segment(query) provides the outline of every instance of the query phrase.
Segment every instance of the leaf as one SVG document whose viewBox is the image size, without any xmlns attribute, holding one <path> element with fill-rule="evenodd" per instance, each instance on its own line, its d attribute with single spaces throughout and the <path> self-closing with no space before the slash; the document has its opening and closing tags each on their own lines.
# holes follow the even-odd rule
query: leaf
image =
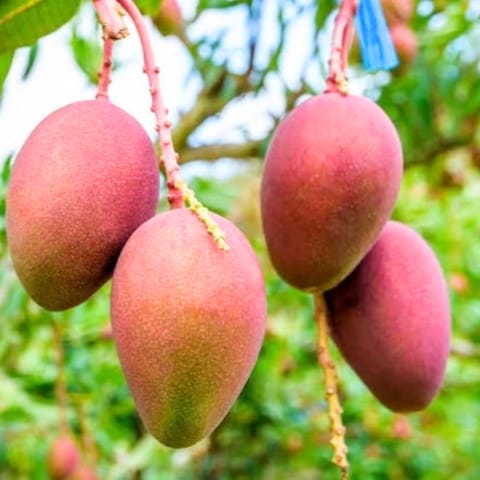
<svg viewBox="0 0 480 480">
<path fill-rule="evenodd" d="M 2 371 L 0 371 L 0 382 L 2 393 L 2 400 L 0 406 L 0 418 L 5 425 L 4 416 L 8 417 L 12 413 L 12 409 L 17 410 L 17 416 L 19 416 L 18 412 L 22 411 L 24 416 L 31 419 L 36 419 L 38 422 L 41 419 L 47 423 L 54 424 L 56 413 L 55 408 L 50 405 L 37 401 L 23 390 L 20 383 L 13 378 L 9 377 Z"/>
<path fill-rule="evenodd" d="M 74 56 L 76 62 L 79 67 L 85 74 L 90 82 L 94 85 L 98 82 L 98 70 L 101 64 L 102 56 L 102 48 L 96 40 L 89 39 L 81 36 L 73 28 L 70 43 Z"/>
<path fill-rule="evenodd" d="M 324 25 L 326 20 L 331 12 L 338 6 L 335 0 L 323 0 L 318 2 L 317 1 L 317 6 L 315 16 L 315 25 L 318 30 L 322 29 Z"/>
<path fill-rule="evenodd" d="M 162 0 L 137 0 L 135 3 L 141 11 L 142 13 L 150 16 L 154 16 L 159 12 L 161 4 L 162 4 Z"/>
<path fill-rule="evenodd" d="M 11 170 L 12 164 L 12 156 L 8 156 L 3 163 L 3 164 L 1 168 L 0 180 L 0 184 L 7 184 L 10 177 Z"/>
<path fill-rule="evenodd" d="M 14 54 L 12 53 L 14 52 L 10 52 L 2 55 L 0 55 L 0 98 L 1 98 L 3 86 L 4 81 L 5 81 L 11 66 Z"/>
<path fill-rule="evenodd" d="M 212 8 L 221 9 L 235 7 L 239 5 L 245 4 L 249 4 L 252 2 L 249 0 L 199 0 L 197 7 L 197 11 L 202 11 L 206 9 Z"/>
<path fill-rule="evenodd" d="M 39 47 L 38 43 L 35 43 L 29 50 L 28 56 L 24 71 L 22 75 L 22 80 L 27 80 L 29 77 L 38 58 Z"/>
<path fill-rule="evenodd" d="M 80 0 L 2 0 L 0 3 L 0 53 L 11 51 L 19 47 L 25 46 L 33 44 L 40 38 L 56 30 L 69 20 L 76 12 L 80 4 Z"/>
</svg>

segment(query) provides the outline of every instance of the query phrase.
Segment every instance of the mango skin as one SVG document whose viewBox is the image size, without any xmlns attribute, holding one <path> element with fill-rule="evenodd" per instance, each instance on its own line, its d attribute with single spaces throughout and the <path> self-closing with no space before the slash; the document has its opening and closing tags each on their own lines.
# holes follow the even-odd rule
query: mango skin
<svg viewBox="0 0 480 480">
<path fill-rule="evenodd" d="M 380 402 L 395 412 L 411 412 L 424 409 L 433 399 L 442 385 L 450 346 L 450 308 L 448 290 L 439 262 L 430 247 L 416 231 L 401 223 L 389 221 L 372 249 L 355 270 L 340 285 L 325 294 L 330 313 L 330 320 L 333 338 L 346 360 Z"/>
<path fill-rule="evenodd" d="M 137 227 L 155 214 L 159 188 L 159 175 L 156 157 L 151 141 L 141 125 L 129 114 L 103 99 L 73 103 L 57 110 L 44 119 L 29 136 L 15 160 L 7 196 L 7 236 L 14 267 L 27 292 L 39 305 L 49 310 L 63 310 L 79 304 L 88 298 L 111 276 L 115 262 L 125 242 Z"/>
<path fill-rule="evenodd" d="M 402 176 L 403 160 L 401 145 L 395 128 L 385 113 L 371 100 L 358 96 L 329 93 L 311 98 L 290 112 L 277 127 L 266 155 L 261 188 L 261 208 L 263 228 L 270 257 L 276 270 L 285 281 L 300 289 L 314 291 L 323 291 L 333 288 L 351 272 L 371 247 L 390 215 L 397 197 Z"/>
<path fill-rule="evenodd" d="M 256 258 L 246 238 L 230 221 L 216 215 L 211 214 L 223 231 L 230 250 L 221 251 L 204 225 L 190 210 L 182 208 L 163 213 L 146 222 L 132 236 L 123 249 L 113 276 L 111 307 L 113 334 L 121 365 L 139 413 L 146 427 L 162 444 L 177 448 L 188 447 L 210 434 L 225 416 L 246 382 L 257 358 L 264 336 L 266 320 L 266 303 L 263 277 Z"/>
</svg>

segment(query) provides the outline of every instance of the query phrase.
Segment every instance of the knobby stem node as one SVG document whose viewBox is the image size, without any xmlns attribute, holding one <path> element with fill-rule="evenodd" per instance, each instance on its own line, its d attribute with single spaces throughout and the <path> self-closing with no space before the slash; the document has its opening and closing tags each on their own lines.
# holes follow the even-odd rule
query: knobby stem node
<svg viewBox="0 0 480 480">
<path fill-rule="evenodd" d="M 343 410 L 341 406 L 338 394 L 338 378 L 336 369 L 328 348 L 329 330 L 327 311 L 324 298 L 321 293 L 314 293 L 315 309 L 315 319 L 317 324 L 318 334 L 318 341 L 317 345 L 318 353 L 318 360 L 323 370 L 325 390 L 325 396 L 327 401 L 328 407 L 330 426 L 330 443 L 334 452 L 332 462 L 339 467 L 342 475 L 342 480 L 347 480 L 349 467 L 347 456 L 347 447 L 345 441 L 345 434 L 346 430 L 342 422 L 342 414 Z"/>
<path fill-rule="evenodd" d="M 105 39 L 119 40 L 128 36 L 129 32 L 125 25 L 123 17 L 124 17 L 124 13 L 118 4 L 116 0 L 93 0 L 94 6 L 98 14 L 103 31 L 103 35 Z"/>
<path fill-rule="evenodd" d="M 108 98 L 108 89 L 111 82 L 111 73 L 113 65 L 113 52 L 114 40 L 108 37 L 104 37 L 103 53 L 102 66 L 99 72 L 98 83 L 98 87 L 97 91 L 96 98 Z"/>
</svg>

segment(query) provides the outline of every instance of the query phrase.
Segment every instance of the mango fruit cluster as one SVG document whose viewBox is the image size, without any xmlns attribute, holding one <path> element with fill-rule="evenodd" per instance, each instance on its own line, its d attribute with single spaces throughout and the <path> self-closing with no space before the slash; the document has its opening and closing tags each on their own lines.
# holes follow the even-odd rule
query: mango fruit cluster
<svg viewBox="0 0 480 480">
<path fill-rule="evenodd" d="M 266 300 L 262 273 L 252 248 L 240 230 L 224 218 L 211 214 L 224 234 L 228 249 L 221 249 L 197 215 L 186 207 L 156 214 L 159 192 L 159 174 L 156 155 L 147 133 L 133 117 L 104 98 L 73 103 L 53 112 L 38 125 L 27 139 L 14 162 L 7 198 L 7 234 L 12 261 L 19 278 L 32 299 L 45 309 L 59 311 L 76 306 L 88 299 L 112 276 L 111 314 L 114 339 L 122 368 L 143 422 L 153 435 L 164 444 L 177 447 L 191 445 L 210 433 L 224 417 L 242 389 L 254 365 L 263 340 L 266 318 Z"/>
<path fill-rule="evenodd" d="M 290 112 L 277 127 L 266 155 L 261 188 L 261 207 L 263 228 L 272 264 L 283 279 L 298 289 L 324 295 L 328 308 L 332 336 L 346 360 L 376 397 L 387 407 L 397 412 L 409 412 L 425 408 L 434 398 L 442 384 L 448 356 L 450 339 L 450 308 L 447 286 L 438 260 L 425 240 L 408 226 L 390 220 L 402 178 L 403 155 L 397 131 L 387 116 L 372 100 L 358 96 L 328 93 L 310 98 Z"/>
</svg>

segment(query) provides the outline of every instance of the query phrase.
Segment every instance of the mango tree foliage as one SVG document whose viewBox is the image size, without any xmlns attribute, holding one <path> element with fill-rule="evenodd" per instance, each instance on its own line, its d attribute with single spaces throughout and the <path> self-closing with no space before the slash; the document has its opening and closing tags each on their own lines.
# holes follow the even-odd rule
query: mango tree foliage
<svg viewBox="0 0 480 480">
<path fill-rule="evenodd" d="M 28 298 L 13 271 L 5 235 L 5 198 L 12 158 L 2 159 L 0 182 L 0 479 L 46 479 L 46 452 L 59 433 L 58 386 L 62 380 L 67 386 L 68 422 L 82 450 L 83 462 L 94 467 L 100 478 L 119 479 L 337 479 L 339 473 L 331 466 L 327 416 L 321 374 L 316 358 L 316 334 L 310 297 L 292 289 L 277 277 L 268 260 L 259 217 L 258 196 L 262 162 L 273 129 L 286 112 L 305 98 L 323 90 L 335 2 L 307 0 L 255 0 L 233 1 L 201 0 L 186 2 L 185 30 L 175 38 L 191 68 L 185 84 L 195 95 L 183 105 L 174 127 L 174 139 L 183 164 L 202 165 L 207 174 L 193 177 L 191 185 L 206 206 L 234 221 L 248 236 L 260 259 L 267 283 L 269 311 L 267 335 L 255 370 L 233 409 L 210 438 L 190 448 L 176 451 L 157 444 L 141 425 L 123 376 L 109 331 L 109 284 L 84 304 L 62 313 L 47 313 Z M 424 412 L 406 416 L 393 415 L 375 400 L 335 349 L 353 478 L 446 480 L 451 478 L 480 479 L 480 465 L 478 461 L 480 358 L 480 259 L 478 206 L 480 202 L 480 145 L 479 14 L 477 1 L 423 0 L 417 3 L 411 26 L 419 43 L 419 52 L 410 67 L 392 72 L 367 73 L 352 54 L 350 73 L 352 88 L 376 100 L 395 122 L 403 143 L 406 167 L 401 193 L 392 217 L 410 225 L 422 233 L 438 255 L 449 284 L 453 316 L 453 341 L 445 384 L 435 402 Z M 30 67 L 50 52 L 41 49 L 43 36 L 63 26 L 71 32 L 69 44 L 80 75 L 95 82 L 95 66 L 101 47 L 101 32 L 97 26 L 88 34 L 78 29 L 79 20 L 97 22 L 90 1 L 8 0 L 0 2 L 0 82 L 11 88 L 23 80 L 7 72 L 18 47 L 30 49 L 28 74 L 36 74 Z M 264 128 L 249 129 L 251 118 L 237 117 L 232 138 L 205 136 L 206 128 L 220 124 L 241 105 L 266 104 Z M 153 18 L 162 1 L 142 0 L 138 5 Z M 9 136 L 0 135 L 0 140 L 8 148 Z M 114 75 L 121 76 L 124 67 L 118 64 Z M 228 164 L 228 174 L 218 174 Z"/>
</svg>

